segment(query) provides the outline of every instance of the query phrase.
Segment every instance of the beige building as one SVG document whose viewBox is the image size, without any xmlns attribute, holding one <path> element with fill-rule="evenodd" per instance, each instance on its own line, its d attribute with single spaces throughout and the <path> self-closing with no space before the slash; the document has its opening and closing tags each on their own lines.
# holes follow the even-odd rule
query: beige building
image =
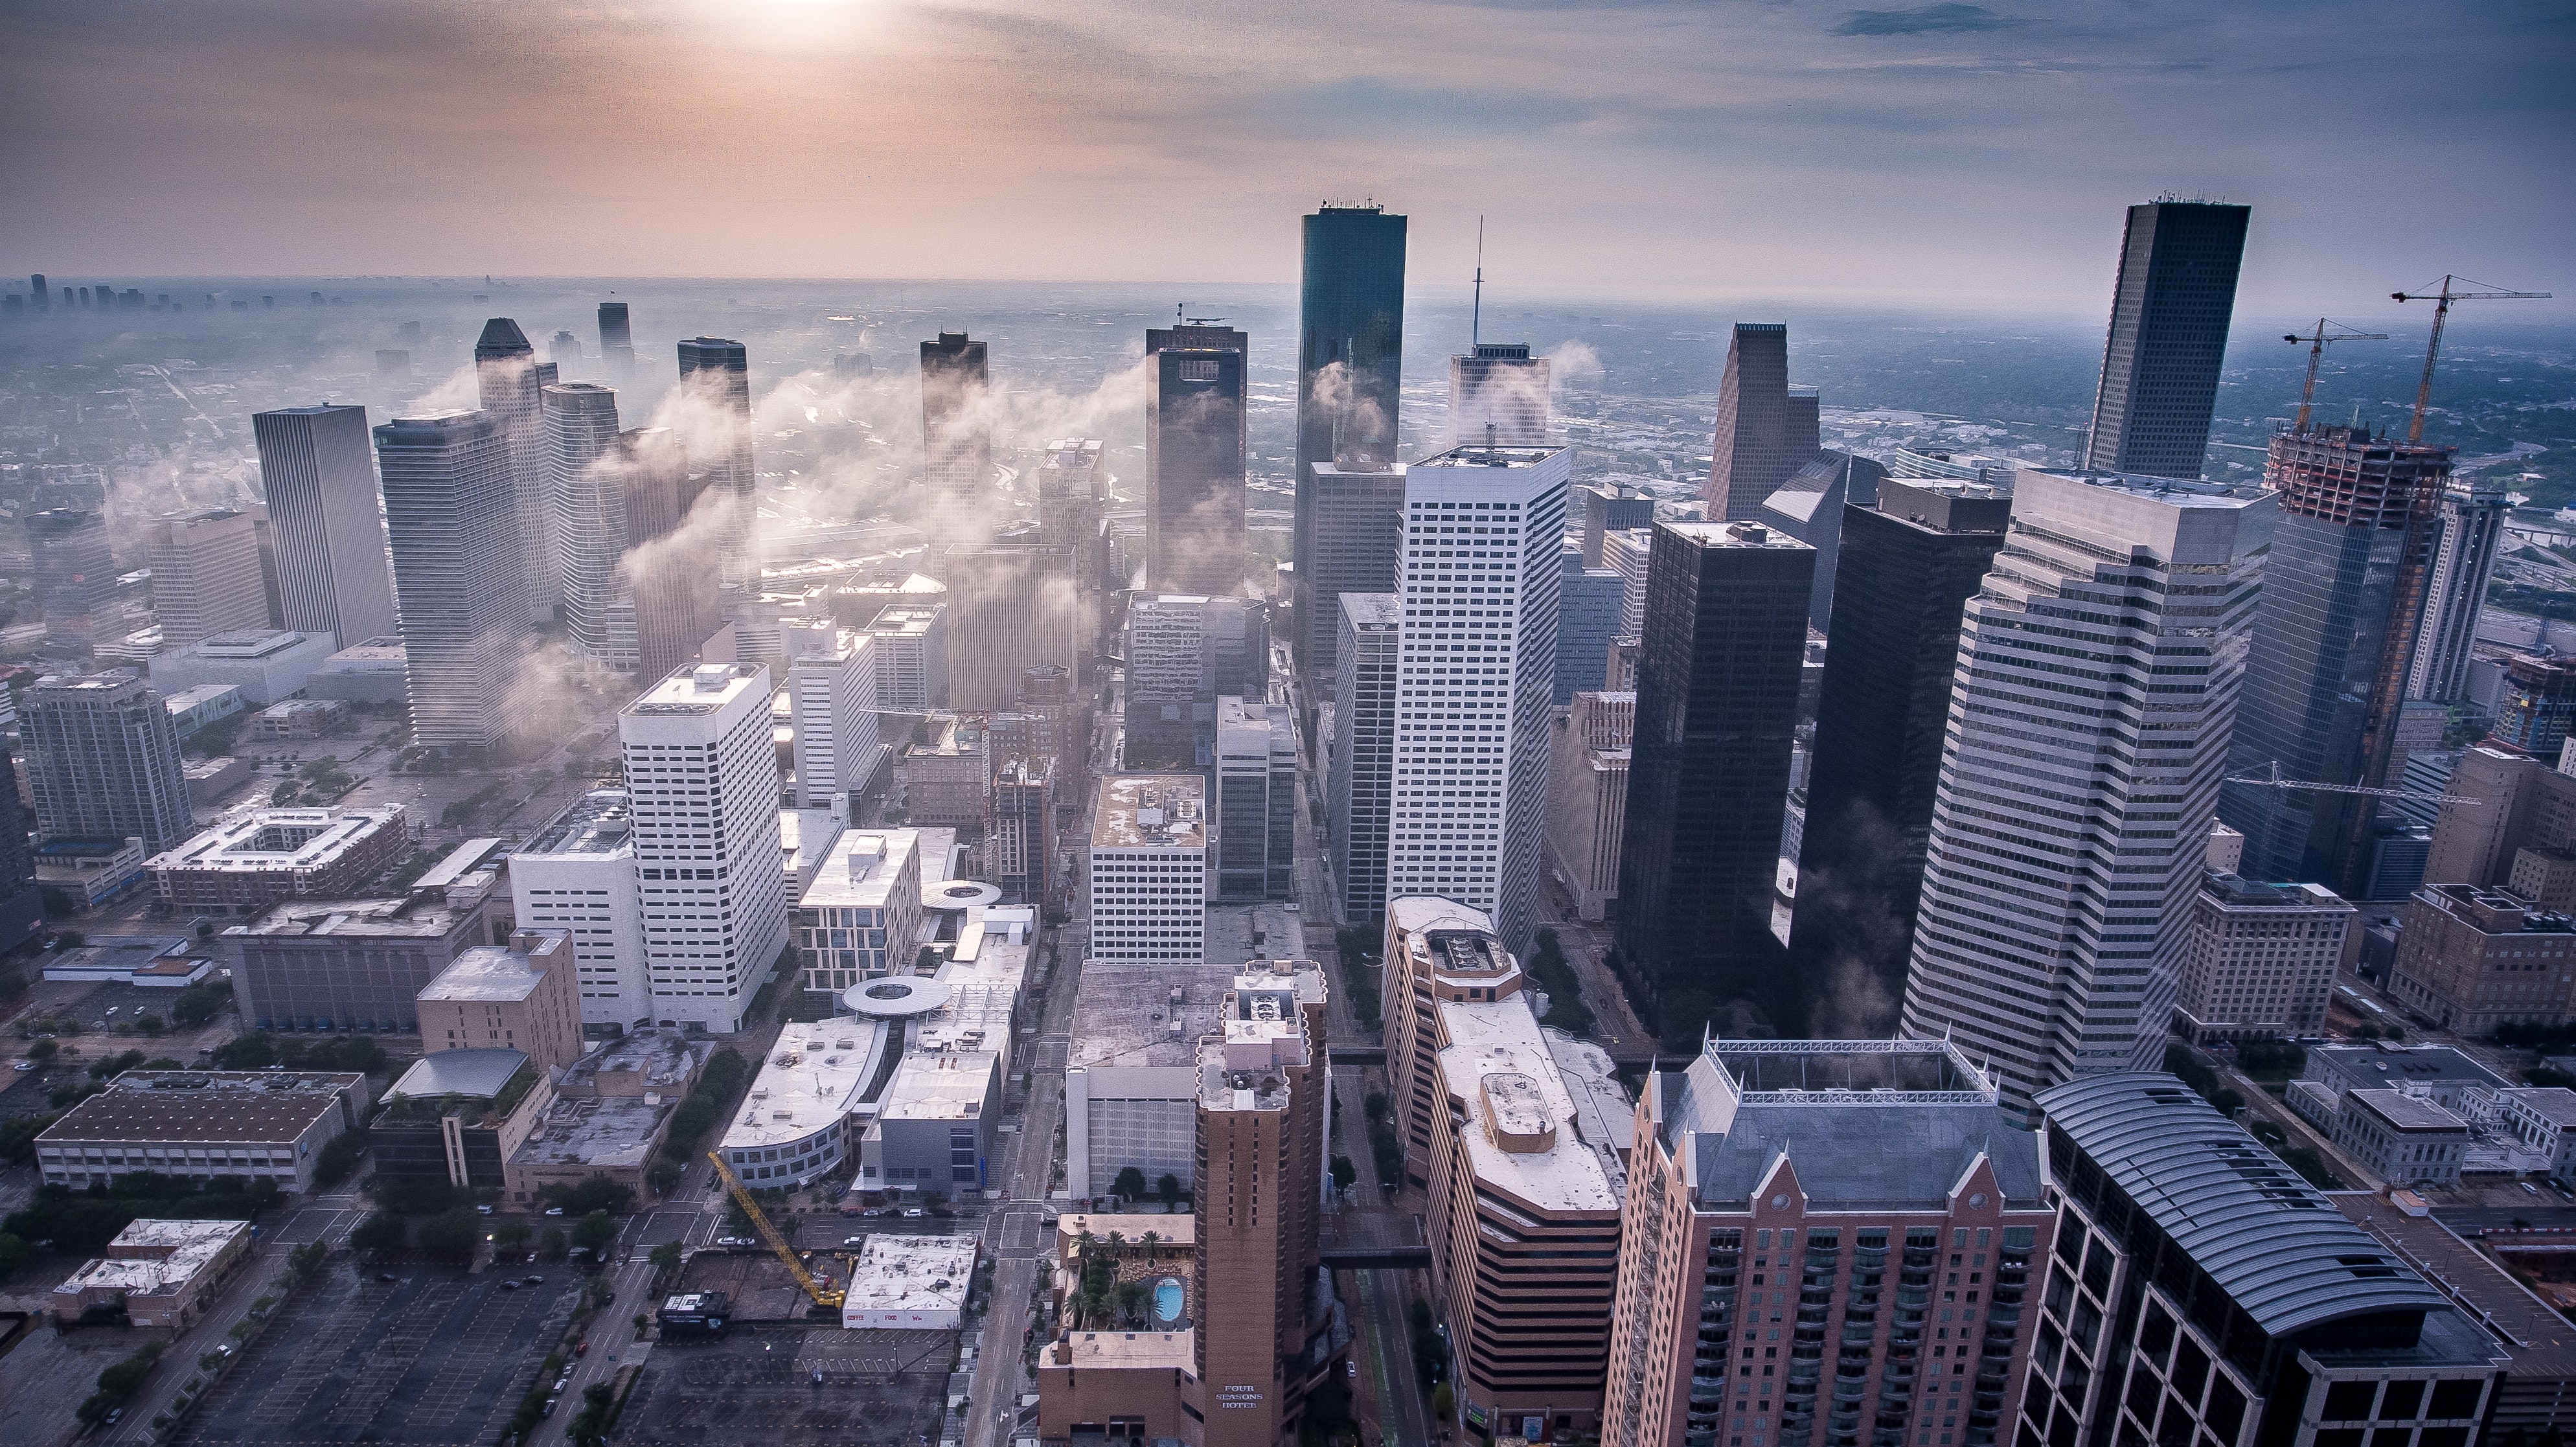
<svg viewBox="0 0 2576 1447">
<path fill-rule="evenodd" d="M 569 1067 L 583 1055 L 580 996 L 570 934 L 563 930 L 515 931 L 508 947 L 479 946 L 463 951 L 418 994 L 418 1010 L 425 1053 L 464 1049 L 509 1049 L 521 1051 L 550 1073 Z"/>
<path fill-rule="evenodd" d="M 916 826 L 983 827 L 989 819 L 992 796 L 987 734 L 982 718 L 942 714 L 927 719 L 928 741 L 904 746 L 898 766 L 909 823 Z"/>
<path fill-rule="evenodd" d="M 146 1172 L 203 1182 L 225 1178 L 266 1178 L 286 1192 L 307 1192 L 322 1148 L 339 1135 L 363 1126 L 372 1103 L 364 1074 L 284 1071 L 128 1071 L 117 1076 L 106 1091 L 84 1100 L 47 1127 L 34 1142 L 42 1182 L 78 1190 L 110 1184 L 123 1175 Z"/>
<path fill-rule="evenodd" d="M 2511 885 L 2519 878 L 2550 890 L 2526 896 L 2542 908 L 2565 912 L 2576 905 L 2576 779 L 2533 757 L 2487 744 L 2465 749 L 2444 792 L 2465 801 L 2442 805 L 2424 877 L 2426 884 Z"/>
<path fill-rule="evenodd" d="M 408 812 L 401 803 L 359 808 L 280 809 L 257 805 L 233 811 L 214 826 L 146 861 L 159 901 L 178 915 L 254 916 L 281 900 L 297 897 L 348 898 L 402 858 L 410 845 Z"/>
<path fill-rule="evenodd" d="M 2576 1011 L 2576 921 L 2507 889 L 2446 884 L 2426 886 L 2409 900 L 2390 973 L 2389 993 L 2445 1029 L 2482 1037 L 2505 1023 L 2562 1024 Z"/>
<path fill-rule="evenodd" d="M 2321 1033 L 2336 973 L 2359 952 L 2358 910 L 2319 884 L 2259 884 L 2216 870 L 2206 874 L 2193 898 L 2172 1028 L 2196 1043 Z"/>
<path fill-rule="evenodd" d="M 1601 921 L 1616 898 L 1636 700 L 1634 692 L 1579 692 L 1551 725 L 1546 839 L 1549 862 L 1576 901 L 1580 919 Z"/>
<path fill-rule="evenodd" d="M 2467 1122 L 2422 1092 L 2401 1089 L 2352 1090 L 2342 1097 L 2330 1131 L 2335 1146 L 2385 1184 L 2400 1186 L 2457 1184 L 2471 1133 Z"/>
<path fill-rule="evenodd" d="M 91 1311 L 122 1306 L 130 1325 L 182 1331 L 193 1324 L 251 1254 L 252 1226 L 245 1220 L 134 1220 L 107 1245 L 105 1257 L 90 1261 L 52 1292 L 52 1310 L 58 1323 L 72 1324 Z"/>
<path fill-rule="evenodd" d="M 653 1198 L 647 1170 L 668 1133 L 672 1115 L 693 1087 L 715 1043 L 682 1031 L 647 1027 L 601 1043 L 562 1074 L 549 1101 L 504 1162 L 504 1188 L 511 1203 L 533 1202 L 548 1185 L 575 1186 L 593 1176 L 604 1176 L 630 1189 L 639 1203 Z"/>
<path fill-rule="evenodd" d="M 791 917 L 791 939 L 797 950 L 803 988 L 810 994 L 836 996 L 849 987 L 911 965 L 920 935 L 922 899 L 918 830 L 843 831 L 814 862 Z"/>
</svg>

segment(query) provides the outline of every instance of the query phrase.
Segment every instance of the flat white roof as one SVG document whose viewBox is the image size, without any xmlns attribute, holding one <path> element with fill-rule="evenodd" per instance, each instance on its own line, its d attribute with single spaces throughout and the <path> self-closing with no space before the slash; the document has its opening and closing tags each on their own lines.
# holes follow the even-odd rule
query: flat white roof
<svg viewBox="0 0 2576 1447">
<path fill-rule="evenodd" d="M 880 1232 L 867 1236 L 852 1270 L 844 1305 L 844 1311 L 962 1310 L 977 1260 L 978 1239 L 970 1235 L 907 1236 Z"/>
<path fill-rule="evenodd" d="M 1151 848 L 1181 850 L 1204 849 L 1208 843 L 1205 776 L 1194 774 L 1111 774 L 1101 780 L 1092 827 L 1092 848 Z"/>
<path fill-rule="evenodd" d="M 1460 1134 L 1478 1181 L 1539 1209 L 1552 1212 L 1617 1212 L 1620 1203 L 1598 1143 L 1585 1140 L 1580 1130 L 1580 1114 L 1525 995 L 1488 1002 L 1441 1002 L 1442 1025 L 1453 1043 L 1439 1051 L 1439 1062 L 1449 1095 L 1466 1103 L 1468 1121 Z M 1502 1126 L 1515 1134 L 1530 1134 L 1533 1120 L 1554 1128 L 1554 1141 L 1545 1151 L 1508 1151 L 1494 1141 L 1492 1112 L 1503 1111 Z M 1501 1077 L 1490 1099 L 1482 1084 L 1487 1076 Z"/>
<path fill-rule="evenodd" d="M 55 1289 L 63 1294 L 102 1289 L 149 1295 L 174 1294 L 219 1257 L 233 1239 L 250 1231 L 250 1222 L 235 1220 L 173 1220 L 139 1219 L 132 1222 L 111 1241 L 107 1250 L 139 1254 L 91 1260 Z"/>
<path fill-rule="evenodd" d="M 867 1083 L 874 1077 L 888 1041 L 886 1022 L 847 1015 L 816 1022 L 791 1023 L 784 1026 L 720 1143 L 725 1151 L 763 1147 L 805 1139 L 858 1107 Z"/>
<path fill-rule="evenodd" d="M 886 908 L 894 899 L 893 889 L 912 860 L 919 841 L 918 832 L 910 829 L 852 829 L 843 831 L 820 860 L 804 877 L 803 906 Z"/>
</svg>

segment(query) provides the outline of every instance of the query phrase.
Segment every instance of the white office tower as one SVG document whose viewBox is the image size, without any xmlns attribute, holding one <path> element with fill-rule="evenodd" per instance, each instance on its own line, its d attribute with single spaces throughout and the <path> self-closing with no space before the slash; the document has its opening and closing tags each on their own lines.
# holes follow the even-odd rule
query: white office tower
<svg viewBox="0 0 2576 1447">
<path fill-rule="evenodd" d="M 1653 529 L 1647 528 L 1606 530 L 1602 536 L 1602 567 L 1618 573 L 1622 580 L 1620 611 L 1615 637 L 1634 638 L 1642 633 L 1648 565 Z"/>
<path fill-rule="evenodd" d="M 221 633 L 268 628 L 267 604 L 255 524 L 251 514 L 227 509 L 207 509 L 169 515 L 146 523 L 143 530 L 154 614 L 161 628 L 164 648 L 181 648 Z"/>
<path fill-rule="evenodd" d="M 766 666 L 716 663 L 677 670 L 627 705 L 618 718 L 633 820 L 634 851 L 653 1018 L 665 1025 L 699 1024 L 712 1033 L 730 1033 L 786 945 L 788 904 L 778 825 L 778 777 L 770 706 L 772 687 Z"/>
<path fill-rule="evenodd" d="M 594 383 L 567 383 L 542 389 L 548 484 L 553 508 L 560 618 L 571 641 L 586 657 L 611 667 L 619 666 L 612 619 L 625 589 L 620 569 L 628 532 L 622 479 L 601 461 L 615 444 L 620 431 L 616 391 Z M 622 666 L 634 668 L 633 641 L 628 638 Z"/>
<path fill-rule="evenodd" d="M 2438 533 L 2427 579 L 2425 600 L 2408 681 L 2408 698 L 2445 703 L 2457 700 L 2465 691 L 2476 627 L 2502 548 L 2511 499 L 2501 484 L 2477 478 L 2450 486 L 2440 507 Z"/>
<path fill-rule="evenodd" d="M 1900 1033 L 1906 1039 L 1946 1038 L 1991 1066 L 2007 1104 L 2027 1110 L 2037 1092 L 2083 1075 L 2159 1066 L 2244 666 L 2276 505 L 2271 494 L 2158 476 L 2017 472 L 2008 540 L 1976 596 L 1967 601 Z"/>
<path fill-rule="evenodd" d="M 488 747 L 511 733 L 514 720 L 506 696 L 521 656 L 528 624 L 523 557 L 517 545 L 516 497 L 508 447 L 497 418 L 486 412 L 449 411 L 396 419 L 375 429 L 387 529 L 394 565 L 414 740 L 423 745 Z"/>
<path fill-rule="evenodd" d="M 348 647 L 397 632 L 395 595 L 365 411 L 359 406 L 321 405 L 257 412 L 252 419 L 272 533 L 283 627 L 288 631 L 332 634 L 338 647 Z"/>
<path fill-rule="evenodd" d="M 648 975 L 629 796 L 623 789 L 592 790 L 511 854 L 509 873 L 518 920 L 528 927 L 561 931 L 569 935 L 576 963 L 582 1023 L 630 1029 L 651 1024 L 656 1017 Z"/>
<path fill-rule="evenodd" d="M 851 792 L 863 790 L 877 771 L 882 751 L 877 711 L 875 640 L 869 633 L 841 628 L 828 618 L 814 623 L 790 623 L 782 629 L 788 666 L 797 796 L 806 808 L 828 808 Z"/>
<path fill-rule="evenodd" d="M 1205 913 L 1210 890 L 1211 828 L 1205 775 L 1193 774 L 1112 774 L 1103 776 L 1095 799 L 1089 855 L 1091 959 L 1132 964 L 1197 965 L 1205 963 Z"/>
<path fill-rule="evenodd" d="M 1539 888 L 1561 543 L 1568 499 L 1570 454 L 1563 448 L 1458 448 L 1411 466 L 1407 471 L 1399 595 L 1403 612 L 1388 862 L 1388 898 L 1433 894 L 1494 915 L 1509 949 L 1528 949 Z"/>
<path fill-rule="evenodd" d="M 1480 446 L 1489 442 L 1506 447 L 1544 447 L 1548 444 L 1551 401 L 1551 362 L 1545 358 L 1532 358 L 1527 344 L 1475 344 L 1471 354 L 1450 357 L 1450 414 L 1453 445 L 1460 447 Z"/>
</svg>

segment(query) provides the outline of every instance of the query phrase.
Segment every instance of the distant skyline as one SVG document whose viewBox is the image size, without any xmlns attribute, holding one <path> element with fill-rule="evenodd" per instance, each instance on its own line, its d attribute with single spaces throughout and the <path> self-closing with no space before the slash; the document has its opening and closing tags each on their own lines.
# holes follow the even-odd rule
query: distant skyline
<svg viewBox="0 0 2576 1447">
<path fill-rule="evenodd" d="M 2171 191 L 2254 207 L 2241 305 L 2329 311 L 2452 272 L 2562 295 L 2525 315 L 2568 314 L 2574 272 L 2576 10 L 2542 3 L 1938 3 L 1877 9 L 1824 0 L 1311 0 L 1192 9 L 1110 0 L 1075 9 L 1015 0 L 655 0 L 527 6 L 436 0 L 358 7 L 318 0 L 213 0 L 196 6 L 25 0 L 0 15 L 1 265 L 74 283 L 114 275 L 444 274 L 1274 281 L 1296 276 L 1299 216 L 1324 198 L 1373 198 L 1412 217 L 1412 276 L 1465 278 L 1483 213 L 1488 282 L 1520 296 L 1755 296 L 2078 314 L 2106 305 L 2124 206 Z"/>
</svg>

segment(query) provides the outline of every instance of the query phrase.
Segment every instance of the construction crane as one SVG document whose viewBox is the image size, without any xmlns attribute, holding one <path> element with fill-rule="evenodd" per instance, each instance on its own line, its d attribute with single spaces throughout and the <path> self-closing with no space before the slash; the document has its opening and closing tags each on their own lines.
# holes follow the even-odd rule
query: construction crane
<svg viewBox="0 0 2576 1447">
<path fill-rule="evenodd" d="M 2294 343 L 2310 341 L 2310 354 L 2294 430 L 2304 432 L 2308 425 L 2314 388 L 2324 347 L 2330 343 L 2354 340 L 2387 340 L 2385 334 L 2366 334 L 2321 317 L 2311 338 L 2288 333 L 2283 340 Z M 2328 334 L 2328 327 L 2340 328 L 2336 333 Z"/>
<path fill-rule="evenodd" d="M 2469 299 L 2550 299 L 2551 293 L 2496 290 L 2461 291 L 2453 289 L 2456 282 L 2478 287 L 2485 284 L 2446 274 L 2437 292 L 2395 292 L 2390 295 L 2398 302 L 2422 299 L 2436 299 L 2438 304 L 2430 335 L 2424 367 L 2408 436 L 2409 445 L 2421 444 L 2429 401 L 2429 393 L 2449 306 L 2455 301 Z"/>
<path fill-rule="evenodd" d="M 764 1240 L 785 1265 L 799 1285 L 817 1306 L 838 1310 L 846 1299 L 845 1289 L 816 1279 L 807 1269 L 797 1253 L 761 1210 L 749 1190 L 733 1173 L 717 1151 L 709 1151 L 707 1156 L 727 1189 Z"/>
<path fill-rule="evenodd" d="M 2279 760 L 2272 760 L 2267 775 L 2229 776 L 2222 780 L 2227 783 L 2286 790 L 2318 791 L 2383 798 L 2417 799 L 2447 804 L 2479 804 L 2485 802 L 2481 798 L 2399 789 L 2374 788 L 2294 780 L 2281 777 Z"/>
</svg>

